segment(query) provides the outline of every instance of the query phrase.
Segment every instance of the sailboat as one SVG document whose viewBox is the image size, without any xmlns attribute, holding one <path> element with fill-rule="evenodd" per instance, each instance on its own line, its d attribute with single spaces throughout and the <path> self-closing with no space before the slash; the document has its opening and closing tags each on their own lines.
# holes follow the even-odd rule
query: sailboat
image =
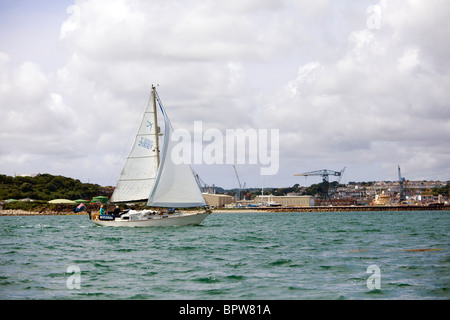
<svg viewBox="0 0 450 320">
<path fill-rule="evenodd" d="M 140 227 L 163 226 L 198 225 L 211 213 L 206 204 L 192 170 L 188 164 L 175 164 L 170 157 L 175 143 L 171 139 L 173 128 L 157 92 L 153 84 L 151 94 L 133 145 L 129 154 L 110 200 L 110 204 L 116 205 L 123 203 L 141 202 L 146 201 L 150 210 L 130 210 L 113 214 L 101 214 L 97 211 L 89 217 L 93 223 L 103 226 L 123 226 Z M 164 121 L 164 133 L 161 132 L 158 122 L 157 102 Z M 193 213 L 178 211 L 178 209 L 195 208 L 204 207 L 204 211 Z M 159 139 L 162 135 L 163 144 L 161 152 L 159 146 Z"/>
</svg>

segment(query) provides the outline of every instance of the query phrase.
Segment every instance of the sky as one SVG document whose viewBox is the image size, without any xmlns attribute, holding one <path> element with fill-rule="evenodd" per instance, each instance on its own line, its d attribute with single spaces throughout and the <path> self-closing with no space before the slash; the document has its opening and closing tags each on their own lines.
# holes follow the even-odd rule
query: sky
<svg viewBox="0 0 450 320">
<path fill-rule="evenodd" d="M 203 130 L 214 129 L 224 133 L 230 129 L 279 130 L 277 174 L 261 176 L 261 163 L 235 163 L 240 182 L 248 187 L 287 187 L 295 184 L 308 185 L 321 182 L 321 177 L 298 177 L 293 174 L 323 169 L 339 171 L 346 167 L 341 183 L 398 179 L 397 165 L 407 180 L 450 180 L 450 2 L 446 0 L 338 0 L 275 0 L 184 1 L 168 0 L 0 0 L 0 174 L 12 175 L 46 173 L 65 176 L 106 186 L 115 184 L 130 149 L 153 84 L 158 84 L 157 90 L 174 127 L 194 132 L 194 122 L 201 121 Z M 232 164 L 203 164 L 191 165 L 206 184 L 230 188 L 239 187 Z"/>
</svg>

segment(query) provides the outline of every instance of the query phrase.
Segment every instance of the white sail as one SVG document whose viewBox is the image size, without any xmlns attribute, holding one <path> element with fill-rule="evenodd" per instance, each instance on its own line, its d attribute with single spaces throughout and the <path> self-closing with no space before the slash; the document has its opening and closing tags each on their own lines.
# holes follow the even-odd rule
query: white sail
<svg viewBox="0 0 450 320">
<path fill-rule="evenodd" d="M 171 207 L 178 208 L 199 207 L 207 205 L 203 197 L 189 165 L 185 164 L 175 164 L 172 160 L 171 154 L 173 148 L 177 142 L 170 141 L 173 129 L 165 111 L 161 104 L 160 105 L 165 121 L 164 145 L 161 155 L 161 163 L 155 183 L 155 185 L 149 197 L 147 205 L 155 207 Z M 160 103 L 159 98 L 157 103 Z"/>
<path fill-rule="evenodd" d="M 142 201 L 147 200 L 155 181 L 158 167 L 158 153 L 156 149 L 157 129 L 155 122 L 155 118 L 154 109 L 152 103 L 153 93 L 147 105 L 147 106 L 134 143 L 122 171 L 113 194 L 110 201 L 114 203 L 120 202 L 137 201 Z"/>
</svg>

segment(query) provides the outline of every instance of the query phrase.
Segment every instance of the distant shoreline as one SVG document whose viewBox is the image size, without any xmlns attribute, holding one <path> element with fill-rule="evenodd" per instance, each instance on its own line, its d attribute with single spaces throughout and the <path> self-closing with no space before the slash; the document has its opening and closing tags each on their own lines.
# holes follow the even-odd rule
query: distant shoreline
<svg viewBox="0 0 450 320">
<path fill-rule="evenodd" d="M 246 212 L 259 213 L 270 212 L 281 213 L 310 212 L 369 212 L 392 211 L 450 211 L 450 206 L 446 206 L 442 205 L 443 206 L 343 206 L 321 207 L 275 207 L 263 208 L 259 207 L 255 208 L 242 208 L 216 209 L 212 210 L 212 213 L 244 213 Z M 20 210 L 0 210 L 0 216 L 38 216 L 61 215 L 89 215 L 86 211 L 75 213 L 72 211 L 62 211 L 58 212 L 54 211 L 46 211 L 40 212 Z M 200 211 L 188 211 L 191 212 L 202 212 Z"/>
<path fill-rule="evenodd" d="M 16 210 L 0 210 L 0 216 L 40 216 L 61 215 L 88 215 L 88 213 L 86 212 L 75 213 L 72 211 L 63 212 L 49 211 L 38 212 L 34 211 Z"/>
<path fill-rule="evenodd" d="M 307 207 L 277 207 L 263 208 L 259 207 L 255 208 L 245 208 L 221 209 L 213 210 L 214 213 L 239 212 L 277 212 L 281 213 L 286 212 L 362 212 L 371 211 L 375 212 L 382 211 L 450 211 L 450 206 L 446 206 L 442 205 L 443 206 L 335 206 Z"/>
</svg>

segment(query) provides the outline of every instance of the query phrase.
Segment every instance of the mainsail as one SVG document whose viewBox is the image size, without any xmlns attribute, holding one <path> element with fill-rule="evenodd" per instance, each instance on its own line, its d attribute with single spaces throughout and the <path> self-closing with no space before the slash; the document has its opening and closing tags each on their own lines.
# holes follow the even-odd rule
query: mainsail
<svg viewBox="0 0 450 320">
<path fill-rule="evenodd" d="M 154 91 L 149 100 L 141 123 L 131 150 L 122 171 L 113 194 L 110 201 L 114 203 L 121 202 L 142 201 L 147 200 L 156 178 L 158 167 L 158 151 L 156 150 L 157 128 L 155 121 L 155 110 L 152 101 L 154 101 Z"/>
</svg>

